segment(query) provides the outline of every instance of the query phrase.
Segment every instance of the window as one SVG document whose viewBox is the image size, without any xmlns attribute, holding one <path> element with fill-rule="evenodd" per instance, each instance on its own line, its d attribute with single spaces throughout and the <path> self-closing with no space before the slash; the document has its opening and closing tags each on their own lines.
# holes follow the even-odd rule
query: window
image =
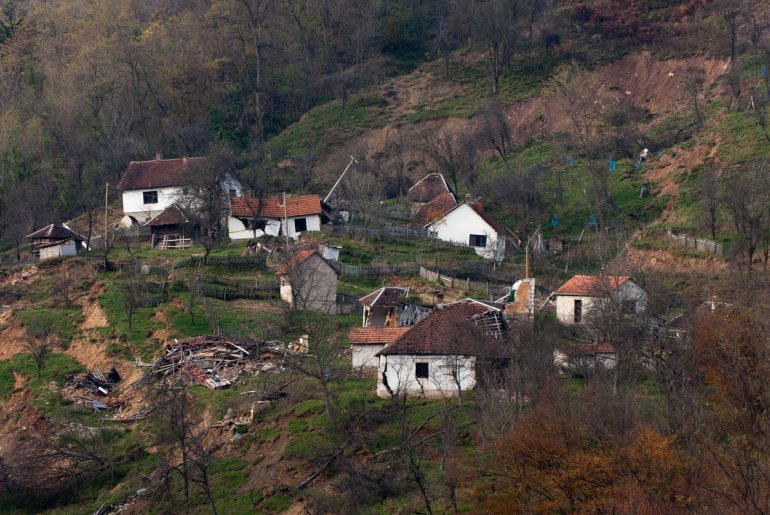
<svg viewBox="0 0 770 515">
<path fill-rule="evenodd" d="M 487 235 L 477 235 L 471 234 L 469 238 L 469 246 L 476 247 L 486 247 L 487 243 Z"/>
<path fill-rule="evenodd" d="M 298 218 L 294 219 L 294 229 L 297 233 L 306 231 L 307 229 L 307 222 L 305 218 Z"/>
<path fill-rule="evenodd" d="M 143 203 L 146 204 L 157 204 L 158 202 L 158 191 L 154 190 L 155 191 L 144 191 L 143 194 Z"/>
<path fill-rule="evenodd" d="M 420 363 L 416 363 L 415 373 L 417 378 L 429 378 L 429 363 Z"/>
<path fill-rule="evenodd" d="M 574 300 L 574 323 L 578 324 L 582 322 L 582 300 Z"/>
</svg>

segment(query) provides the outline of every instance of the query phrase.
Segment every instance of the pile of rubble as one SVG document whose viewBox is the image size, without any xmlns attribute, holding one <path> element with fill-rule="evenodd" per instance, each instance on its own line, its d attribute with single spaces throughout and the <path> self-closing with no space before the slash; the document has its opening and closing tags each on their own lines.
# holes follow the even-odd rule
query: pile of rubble
<svg viewBox="0 0 770 515">
<path fill-rule="evenodd" d="M 178 374 L 183 383 L 189 385 L 204 385 L 212 389 L 227 388 L 242 373 L 256 374 L 281 367 L 287 352 L 283 343 L 277 342 L 264 342 L 222 337 L 202 336 L 183 340 L 176 340 L 165 348 L 165 354 L 154 362 L 140 364 L 148 369 L 144 376 L 132 386 L 136 389 L 143 387 L 153 376 L 165 376 Z"/>
<path fill-rule="evenodd" d="M 118 409 L 123 406 L 124 401 L 118 398 L 112 397 L 107 397 L 112 389 L 121 381 L 121 377 L 118 371 L 113 367 L 106 375 L 99 369 L 89 370 L 85 373 L 77 375 L 72 374 L 68 376 L 68 385 L 63 389 L 62 394 L 74 401 L 76 405 L 80 405 L 94 409 L 96 411 L 103 411 L 111 409 Z M 92 396 L 85 396 L 80 393 L 90 393 Z M 91 397 L 94 395 L 104 398 L 102 399 Z"/>
</svg>

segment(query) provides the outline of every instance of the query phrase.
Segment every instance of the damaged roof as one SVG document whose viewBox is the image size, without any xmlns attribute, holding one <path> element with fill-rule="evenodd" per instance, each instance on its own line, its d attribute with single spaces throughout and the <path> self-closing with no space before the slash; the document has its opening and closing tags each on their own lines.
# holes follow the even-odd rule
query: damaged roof
<svg viewBox="0 0 770 515">
<path fill-rule="evenodd" d="M 372 307 L 377 307 L 388 308 L 396 306 L 402 296 L 406 296 L 409 292 L 409 288 L 397 287 L 384 287 L 359 299 L 360 303 L 365 306 Z"/>
<path fill-rule="evenodd" d="M 118 183 L 117 188 L 123 190 L 183 186 L 189 183 L 187 175 L 191 165 L 201 164 L 206 161 L 206 157 L 192 157 L 188 158 L 168 159 L 158 159 L 150 161 L 132 161 L 121 179 Z"/>
<path fill-rule="evenodd" d="M 474 315 L 480 315 L 498 309 L 471 299 L 466 299 L 453 303 L 440 306 L 420 321 L 401 337 L 376 355 L 441 355 L 498 356 L 503 355 L 502 347 L 495 341 L 487 336 L 471 319 Z"/>
<path fill-rule="evenodd" d="M 713 313 L 725 310 L 733 306 L 728 303 L 713 301 L 709 301 L 701 304 L 673 318 L 666 324 L 666 328 L 672 330 L 694 331 L 699 326 L 705 322 Z"/>
<path fill-rule="evenodd" d="M 276 195 L 260 199 L 256 198 L 236 197 L 232 200 L 231 209 L 231 214 L 236 217 L 253 218 L 257 217 L 268 218 L 299 217 L 299 216 L 318 215 L 322 213 L 320 197 L 315 195 L 285 196 L 286 205 L 284 210 L 284 195 Z"/>
<path fill-rule="evenodd" d="M 441 217 L 446 213 L 456 207 L 457 203 L 454 195 L 449 192 L 445 192 L 422 205 L 414 215 L 414 221 L 415 225 L 423 226 Z"/>
<path fill-rule="evenodd" d="M 391 344 L 411 329 L 411 326 L 393 327 L 386 327 L 355 327 L 350 329 L 349 336 L 349 341 L 351 345 L 364 345 Z"/>
<path fill-rule="evenodd" d="M 602 275 L 597 276 L 583 275 L 575 275 L 561 286 L 554 293 L 558 295 L 600 296 L 616 290 L 623 284 L 630 279 L 629 276 L 624 276 Z"/>
<path fill-rule="evenodd" d="M 438 173 L 430 173 L 419 181 L 408 190 L 407 195 L 408 200 L 412 202 L 421 203 L 428 202 L 442 194 L 452 191 L 442 174 Z"/>
</svg>

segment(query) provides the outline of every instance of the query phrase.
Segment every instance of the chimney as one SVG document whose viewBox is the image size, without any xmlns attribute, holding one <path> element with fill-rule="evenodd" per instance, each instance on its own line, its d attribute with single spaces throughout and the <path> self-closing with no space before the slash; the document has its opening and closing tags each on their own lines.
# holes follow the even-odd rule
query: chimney
<svg viewBox="0 0 770 515">
<path fill-rule="evenodd" d="M 162 160 L 162 153 L 158 152 L 155 155 L 155 160 L 157 161 Z"/>
<path fill-rule="evenodd" d="M 482 209 L 483 211 L 483 197 L 479 196 L 480 197 L 476 197 L 475 205 L 478 209 Z"/>
<path fill-rule="evenodd" d="M 469 204 L 473 203 L 472 202 L 472 198 L 470 193 L 467 193 L 465 196 L 465 202 Z"/>
<path fill-rule="evenodd" d="M 183 156 L 183 165 L 185 165 L 185 167 L 188 163 L 188 158 L 187 156 Z"/>
</svg>

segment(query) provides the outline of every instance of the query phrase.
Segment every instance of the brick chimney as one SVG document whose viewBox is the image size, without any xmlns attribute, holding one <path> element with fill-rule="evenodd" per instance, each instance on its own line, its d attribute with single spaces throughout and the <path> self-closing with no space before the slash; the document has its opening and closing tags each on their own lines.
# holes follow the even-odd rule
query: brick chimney
<svg viewBox="0 0 770 515">
<path fill-rule="evenodd" d="M 162 153 L 160 152 L 156 152 L 155 156 L 155 160 L 157 161 L 162 160 Z"/>
<path fill-rule="evenodd" d="M 185 167 L 188 163 L 188 158 L 187 156 L 183 156 L 183 165 L 185 165 Z"/>
<path fill-rule="evenodd" d="M 472 197 L 470 193 L 467 193 L 465 196 L 465 202 L 469 204 L 472 204 Z"/>
<path fill-rule="evenodd" d="M 479 196 L 480 197 L 476 197 L 475 205 L 478 209 L 483 210 L 483 197 Z"/>
</svg>

